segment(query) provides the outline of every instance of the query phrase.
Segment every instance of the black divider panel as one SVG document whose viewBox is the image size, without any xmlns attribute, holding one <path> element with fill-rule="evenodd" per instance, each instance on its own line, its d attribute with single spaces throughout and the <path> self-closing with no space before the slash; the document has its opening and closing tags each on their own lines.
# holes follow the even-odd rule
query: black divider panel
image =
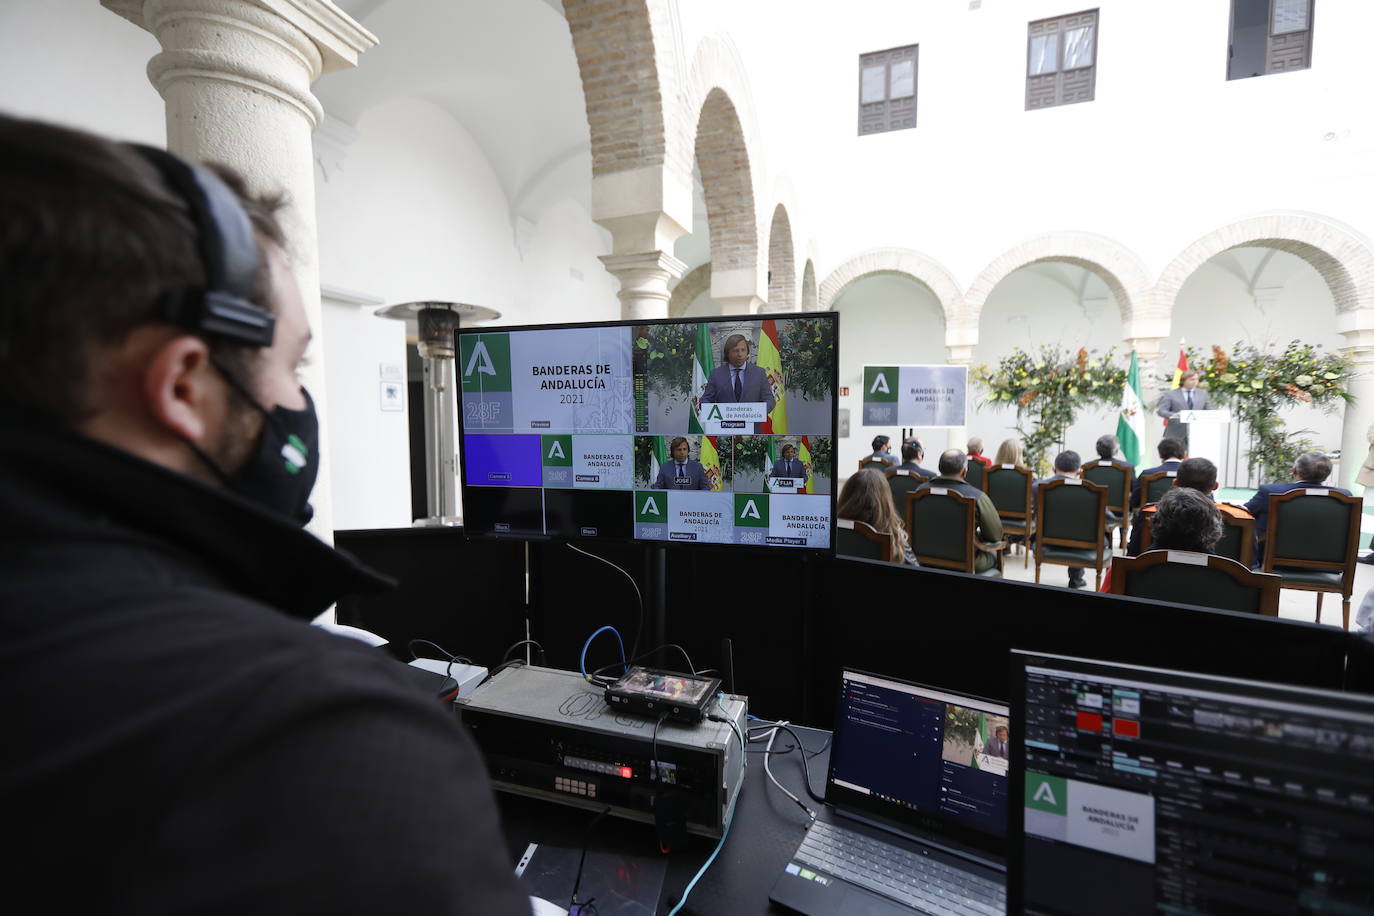
<svg viewBox="0 0 1374 916">
<path fill-rule="evenodd" d="M 415 638 L 427 639 L 490 668 L 499 662 L 505 649 L 524 636 L 524 544 L 515 540 L 465 539 L 461 527 L 335 531 L 335 545 L 400 582 L 397 590 L 369 596 L 350 596 L 337 604 L 337 621 L 368 630 L 391 640 L 391 652 L 404 661 L 410 659 L 406 643 Z"/>
<path fill-rule="evenodd" d="M 1331 627 L 1139 599 L 855 560 L 828 561 L 810 619 L 812 654 L 808 687 L 817 699 L 806 725 L 828 726 L 833 713 L 838 672 L 844 664 L 997 699 L 1010 698 L 1008 650 L 1016 648 L 1329 689 L 1370 689 L 1367 664 L 1356 682 L 1346 683 L 1346 659 L 1359 637 Z"/>
</svg>

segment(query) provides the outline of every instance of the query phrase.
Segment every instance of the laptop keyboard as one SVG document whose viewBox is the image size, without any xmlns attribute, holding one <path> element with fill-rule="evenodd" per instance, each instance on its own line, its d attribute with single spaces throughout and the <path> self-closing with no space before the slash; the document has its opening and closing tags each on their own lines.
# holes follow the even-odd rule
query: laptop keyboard
<svg viewBox="0 0 1374 916">
<path fill-rule="evenodd" d="M 963 916 L 999 916 L 1006 911 L 1005 888 L 1002 883 L 980 877 L 930 857 L 916 854 L 862 834 L 817 821 L 809 830 L 797 853 L 797 858 L 851 883 L 918 909 L 940 914 L 948 913 Z"/>
</svg>

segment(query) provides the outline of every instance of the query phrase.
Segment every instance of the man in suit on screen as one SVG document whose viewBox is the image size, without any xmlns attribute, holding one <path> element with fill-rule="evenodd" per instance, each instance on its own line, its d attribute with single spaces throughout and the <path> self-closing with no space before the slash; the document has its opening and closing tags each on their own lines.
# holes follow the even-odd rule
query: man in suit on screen
<svg viewBox="0 0 1374 916">
<path fill-rule="evenodd" d="M 808 471 L 802 461 L 798 458 L 795 446 L 788 444 L 782 447 L 782 457 L 775 462 L 769 473 L 770 477 L 785 478 L 793 478 L 804 481 Z"/>
<path fill-rule="evenodd" d="M 651 489 L 670 490 L 710 490 L 710 483 L 700 462 L 689 458 L 690 446 L 686 437 L 676 437 L 670 441 L 671 461 L 663 463 Z"/>
<path fill-rule="evenodd" d="M 700 403 L 764 403 L 768 412 L 772 411 L 776 403 L 766 372 L 756 365 L 749 364 L 750 344 L 748 338 L 740 334 L 732 334 L 726 339 L 723 349 L 724 363 L 712 370 L 700 398 Z"/>
</svg>

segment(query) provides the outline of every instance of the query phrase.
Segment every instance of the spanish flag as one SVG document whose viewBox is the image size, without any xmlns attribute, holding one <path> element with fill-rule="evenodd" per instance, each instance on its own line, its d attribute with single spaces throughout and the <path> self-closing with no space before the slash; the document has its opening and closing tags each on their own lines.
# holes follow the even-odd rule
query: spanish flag
<svg viewBox="0 0 1374 916">
<path fill-rule="evenodd" d="M 1180 351 L 1176 368 L 1172 380 L 1171 389 L 1176 389 L 1180 387 L 1182 374 L 1188 369 L 1186 354 L 1183 345 L 1183 341 L 1181 341 Z"/>
<path fill-rule="evenodd" d="M 759 433 L 764 434 L 784 434 L 788 432 L 788 427 L 785 382 L 782 368 L 776 321 L 770 319 L 763 322 L 758 348 L 757 364 L 759 368 L 765 371 L 771 387 L 775 405 L 765 422 L 759 425 Z"/>
<path fill-rule="evenodd" d="M 813 473 L 807 474 L 804 492 L 807 494 L 814 494 L 815 490 L 814 485 L 814 469 L 812 466 L 812 459 L 809 447 L 809 436 L 802 436 L 800 441 L 799 458 L 805 468 L 812 469 Z"/>
<path fill-rule="evenodd" d="M 723 481 L 716 441 L 716 437 L 703 435 L 700 441 L 700 455 L 699 459 L 712 491 L 721 491 L 723 487 Z"/>
</svg>

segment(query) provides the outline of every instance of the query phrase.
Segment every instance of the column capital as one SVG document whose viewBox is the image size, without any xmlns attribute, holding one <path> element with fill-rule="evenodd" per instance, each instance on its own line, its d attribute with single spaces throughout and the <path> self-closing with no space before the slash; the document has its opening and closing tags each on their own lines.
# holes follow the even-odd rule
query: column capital
<svg viewBox="0 0 1374 916">
<path fill-rule="evenodd" d="M 620 281 L 621 287 L 618 294 L 622 304 L 622 318 L 667 318 L 669 295 L 668 282 L 683 275 L 688 265 L 672 255 L 660 250 L 632 253 L 606 255 L 599 257 L 606 269 Z"/>
<path fill-rule="evenodd" d="M 974 347 L 970 345 L 954 345 L 946 344 L 947 355 L 946 360 L 948 364 L 955 365 L 971 365 L 973 361 L 973 353 Z"/>
</svg>

